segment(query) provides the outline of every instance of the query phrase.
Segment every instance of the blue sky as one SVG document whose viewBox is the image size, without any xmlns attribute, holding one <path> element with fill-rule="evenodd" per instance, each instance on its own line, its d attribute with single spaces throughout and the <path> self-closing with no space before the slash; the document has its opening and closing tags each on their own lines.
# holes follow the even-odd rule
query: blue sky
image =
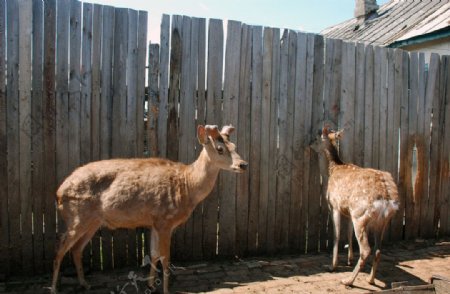
<svg viewBox="0 0 450 294">
<path fill-rule="evenodd" d="M 141 10 L 145 10 L 149 12 L 149 37 L 152 43 L 159 43 L 159 29 L 161 17 L 163 13 L 172 15 L 177 14 L 197 17 L 210 18 L 219 18 L 225 20 L 237 20 L 250 25 L 258 25 L 292 29 L 318 33 L 326 27 L 336 24 L 353 17 L 353 13 L 355 0 L 290 0 L 286 1 L 280 0 L 187 0 L 91 0 L 88 2 L 104 4 L 120 7 L 126 7 Z M 386 3 L 389 0 L 377 0 L 379 5 Z"/>
</svg>

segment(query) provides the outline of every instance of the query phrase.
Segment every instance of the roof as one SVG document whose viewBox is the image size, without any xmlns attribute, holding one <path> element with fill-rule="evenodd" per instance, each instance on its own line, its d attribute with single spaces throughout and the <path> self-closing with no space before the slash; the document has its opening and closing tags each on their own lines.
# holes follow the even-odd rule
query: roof
<svg viewBox="0 0 450 294">
<path fill-rule="evenodd" d="M 365 21 L 360 19 L 354 18 L 323 30 L 321 34 L 327 37 L 376 45 L 387 46 L 393 43 L 400 44 L 413 39 L 417 41 L 420 36 L 426 35 L 428 40 L 434 36 L 442 37 L 442 32 L 448 32 L 450 27 L 450 4 L 449 0 L 392 0 L 379 7 L 376 13 L 369 15 Z"/>
</svg>

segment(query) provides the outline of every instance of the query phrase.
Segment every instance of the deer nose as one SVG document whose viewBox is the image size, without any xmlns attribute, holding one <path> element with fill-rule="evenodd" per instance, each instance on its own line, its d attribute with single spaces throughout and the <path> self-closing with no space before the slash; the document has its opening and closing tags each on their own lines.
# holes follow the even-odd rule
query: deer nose
<svg viewBox="0 0 450 294">
<path fill-rule="evenodd" d="M 239 164 L 239 168 L 243 170 L 246 170 L 248 166 L 248 163 L 247 162 L 243 162 Z"/>
</svg>

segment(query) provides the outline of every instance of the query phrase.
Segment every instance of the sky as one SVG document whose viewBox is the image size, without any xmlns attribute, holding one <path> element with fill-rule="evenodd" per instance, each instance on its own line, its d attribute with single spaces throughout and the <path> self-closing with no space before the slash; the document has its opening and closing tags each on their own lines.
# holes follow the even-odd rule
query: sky
<svg viewBox="0 0 450 294">
<path fill-rule="evenodd" d="M 329 26 L 337 24 L 353 17 L 353 13 L 355 0 L 235 0 L 89 0 L 89 2 L 148 11 L 149 23 L 148 37 L 152 43 L 159 43 L 159 29 L 162 14 L 176 15 L 176 14 L 194 17 L 211 18 L 218 18 L 224 20 L 236 20 L 249 25 L 257 25 L 298 30 L 307 32 L 318 33 Z M 378 5 L 385 4 L 388 0 L 377 0 Z"/>
</svg>

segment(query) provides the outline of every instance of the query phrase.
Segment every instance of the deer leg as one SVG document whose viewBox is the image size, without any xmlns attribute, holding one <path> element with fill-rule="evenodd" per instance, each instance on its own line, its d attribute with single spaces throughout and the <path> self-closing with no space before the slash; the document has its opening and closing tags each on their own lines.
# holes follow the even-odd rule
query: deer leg
<svg viewBox="0 0 450 294">
<path fill-rule="evenodd" d="M 375 233 L 375 242 L 374 251 L 375 251 L 373 263 L 371 271 L 369 276 L 367 280 L 369 284 L 375 284 L 375 275 L 381 256 L 381 244 L 382 242 L 385 229 L 384 225 L 380 231 Z"/>
<path fill-rule="evenodd" d="M 368 234 L 366 225 L 367 221 L 366 219 L 358 220 L 353 219 L 355 234 L 357 238 L 360 251 L 360 257 L 354 269 L 350 278 L 342 280 L 341 283 L 347 286 L 352 285 L 358 274 L 364 266 L 366 262 L 371 250 L 368 241 Z"/>
<path fill-rule="evenodd" d="M 89 230 L 78 240 L 72 248 L 72 254 L 78 277 L 80 285 L 84 287 L 85 289 L 89 289 L 90 287 L 88 283 L 86 281 L 84 275 L 82 260 L 82 254 L 85 247 L 92 238 L 97 230 L 99 229 L 100 224 L 96 224 L 92 226 L 91 226 Z"/>
<path fill-rule="evenodd" d="M 353 224 L 350 218 L 348 221 L 348 229 L 347 233 L 348 241 L 348 256 L 347 265 L 352 265 L 353 263 L 354 256 L 353 251 Z"/>
<path fill-rule="evenodd" d="M 332 271 L 333 271 L 337 268 L 338 262 L 338 251 L 340 235 L 341 215 L 339 211 L 337 209 L 333 209 L 333 215 L 334 235 L 334 239 L 333 254 L 332 265 L 330 269 Z"/>
<path fill-rule="evenodd" d="M 157 263 L 159 259 L 160 255 L 159 244 L 159 237 L 158 232 L 154 229 L 152 229 L 151 234 L 151 244 L 150 253 L 151 257 L 150 274 L 148 284 L 148 286 L 152 291 L 156 289 L 154 289 L 154 285 L 157 268 Z"/>
<path fill-rule="evenodd" d="M 169 292 L 168 288 L 169 282 L 170 270 L 169 265 L 170 267 L 170 249 L 171 235 L 171 231 L 169 231 L 161 232 L 160 230 L 159 235 L 160 239 L 159 240 L 160 258 L 161 264 L 162 262 L 164 280 L 163 287 L 163 292 L 167 294 Z"/>
<path fill-rule="evenodd" d="M 60 242 L 59 247 L 56 254 L 54 262 L 54 266 L 52 282 L 51 291 L 52 293 L 56 293 L 56 286 L 58 278 L 61 262 L 64 256 L 71 247 L 82 237 L 86 230 L 86 228 L 82 229 L 78 228 L 71 227 L 73 228 L 67 230 L 67 232 L 62 235 Z"/>
</svg>

